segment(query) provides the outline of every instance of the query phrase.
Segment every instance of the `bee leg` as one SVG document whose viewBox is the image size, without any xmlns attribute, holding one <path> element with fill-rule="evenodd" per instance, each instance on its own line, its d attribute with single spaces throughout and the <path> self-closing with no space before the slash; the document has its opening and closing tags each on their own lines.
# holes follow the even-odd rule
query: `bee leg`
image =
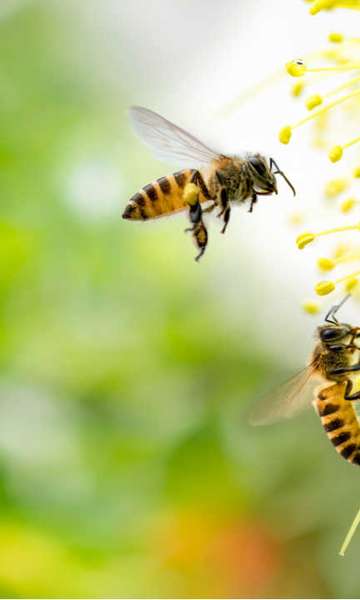
<svg viewBox="0 0 360 600">
<path fill-rule="evenodd" d="M 209 191 L 206 185 L 202 175 L 198 170 L 195 170 L 191 178 L 191 182 L 198 186 L 200 189 L 204 197 L 208 200 L 213 200 L 215 199 L 211 196 Z"/>
<path fill-rule="evenodd" d="M 204 253 L 208 242 L 208 236 L 206 228 L 203 222 L 201 221 L 194 230 L 193 235 L 194 240 L 196 244 L 199 249 L 199 254 L 194 258 L 197 263 Z"/>
<path fill-rule="evenodd" d="M 205 213 L 209 213 L 212 212 L 217 205 L 217 204 L 215 201 L 213 204 L 202 210 L 203 214 Z"/>
<path fill-rule="evenodd" d="M 224 225 L 221 231 L 222 234 L 224 234 L 228 225 L 230 217 L 231 211 L 230 205 L 225 209 L 223 221 L 224 219 Z"/>
<path fill-rule="evenodd" d="M 348 379 L 346 386 L 344 398 L 347 400 L 353 401 L 356 400 L 360 399 L 360 391 L 357 392 L 352 394 L 350 393 L 352 389 L 353 385 L 353 383 L 349 380 Z"/>
<path fill-rule="evenodd" d="M 224 225 L 221 231 L 222 234 L 224 234 L 226 230 L 230 217 L 231 210 L 228 198 L 227 192 L 225 188 L 222 188 L 220 194 L 220 203 L 222 208 L 220 212 L 217 216 L 219 218 L 223 216 Z"/>
<path fill-rule="evenodd" d="M 204 253 L 208 242 L 208 237 L 207 230 L 204 224 L 202 217 L 203 212 L 199 200 L 197 200 L 194 204 L 189 206 L 189 216 L 191 223 L 193 223 L 192 227 L 186 229 L 185 232 L 191 232 L 193 236 L 194 241 L 200 252 L 195 258 L 196 261 L 198 261 Z"/>
<path fill-rule="evenodd" d="M 256 204 L 257 200 L 258 200 L 257 195 L 254 191 L 252 194 L 249 210 L 248 211 L 249 213 L 253 212 L 253 206 Z"/>
<path fill-rule="evenodd" d="M 348 380 L 346 384 L 344 398 L 351 401 L 360 399 L 360 391 L 353 394 L 350 393 L 354 384 L 349 380 Z M 360 370 L 360 363 L 352 366 L 348 367 L 333 369 L 331 370 L 331 374 L 338 375 L 355 372 Z"/>
</svg>

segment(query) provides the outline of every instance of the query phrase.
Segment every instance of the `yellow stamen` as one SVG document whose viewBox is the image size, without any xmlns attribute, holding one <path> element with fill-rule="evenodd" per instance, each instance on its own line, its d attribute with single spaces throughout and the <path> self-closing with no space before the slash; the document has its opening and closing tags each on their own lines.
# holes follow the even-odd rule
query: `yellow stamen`
<svg viewBox="0 0 360 600">
<path fill-rule="evenodd" d="M 348 532 L 342 545 L 339 554 L 340 556 L 344 556 L 347 549 L 351 541 L 360 522 L 360 509 L 359 509 Z"/>
<path fill-rule="evenodd" d="M 307 245 L 311 243 L 315 240 L 316 236 L 316 234 L 310 233 L 304 233 L 299 235 L 296 239 L 296 243 L 299 249 L 302 249 Z"/>
<path fill-rule="evenodd" d="M 286 71 L 293 77 L 300 77 L 304 75 L 307 69 L 307 68 L 304 63 L 301 59 L 297 59 L 299 60 L 294 60 L 289 62 L 285 65 Z"/>
<path fill-rule="evenodd" d="M 318 314 L 320 310 L 320 306 L 319 303 L 313 300 L 305 300 L 302 306 L 305 311 L 309 314 L 313 315 Z"/>
<path fill-rule="evenodd" d="M 343 34 L 337 32 L 333 32 L 329 34 L 328 38 L 329 42 L 334 43 L 340 43 L 344 41 L 344 37 Z"/>
<path fill-rule="evenodd" d="M 349 293 L 355 290 L 355 289 L 358 285 L 359 281 L 358 278 L 354 277 L 353 277 L 346 281 L 344 288 L 345 286 L 345 291 Z"/>
<path fill-rule="evenodd" d="M 280 130 L 279 137 L 280 141 L 285 144 L 289 143 L 291 136 L 293 130 L 298 127 L 324 114 L 331 109 L 336 106 L 355 96 L 360 94 L 360 89 L 356 89 L 348 94 L 330 102 L 326 105 L 319 109 L 313 112 L 309 115 L 292 125 L 288 125 L 284 127 Z M 357 142 L 353 141 L 349 143 L 351 145 Z M 348 144 L 342 146 L 342 148 L 348 147 Z"/>
<path fill-rule="evenodd" d="M 340 208 L 341 212 L 346 213 L 350 212 L 354 207 L 356 205 L 357 201 L 355 198 L 351 197 L 346 199 L 341 203 Z"/>
<path fill-rule="evenodd" d="M 200 192 L 199 188 L 193 183 L 189 183 L 185 186 L 183 194 L 183 199 L 186 204 L 193 205 L 198 201 L 199 192 Z"/>
<path fill-rule="evenodd" d="M 357 10 L 360 9 L 360 0 L 313 0 L 312 4 L 309 10 L 310 14 L 314 15 L 323 10 L 329 10 L 335 8 L 349 8 Z"/>
<path fill-rule="evenodd" d="M 340 278 L 335 281 L 335 284 L 344 283 L 342 282 L 347 282 L 348 280 L 352 280 L 360 275 L 360 270 L 358 270 L 351 274 L 344 276 Z"/>
<path fill-rule="evenodd" d="M 310 96 L 306 101 L 306 107 L 308 110 L 312 110 L 318 106 L 322 104 L 323 100 L 321 96 L 318 94 L 317 94 Z"/>
<path fill-rule="evenodd" d="M 349 184 L 348 180 L 345 178 L 338 178 L 336 179 L 331 180 L 326 184 L 325 191 L 325 195 L 329 198 L 333 198 L 345 191 Z"/>
<path fill-rule="evenodd" d="M 336 87 L 325 94 L 324 94 L 323 98 L 327 98 L 337 94 L 339 92 L 360 82 L 360 76 L 356 76 L 337 86 Z"/>
<path fill-rule="evenodd" d="M 334 233 L 343 232 L 343 231 L 360 230 L 360 223 L 356 223 L 358 224 L 344 226 L 330 229 L 315 233 L 305 232 L 299 235 L 296 239 L 296 243 L 299 249 L 303 249 L 307 245 L 313 242 L 316 238 Z"/>
<path fill-rule="evenodd" d="M 279 138 L 280 142 L 284 144 L 288 144 L 290 140 L 292 135 L 292 131 L 291 126 L 285 126 L 280 130 L 279 134 Z"/>
<path fill-rule="evenodd" d="M 318 259 L 317 264 L 318 268 L 322 271 L 329 271 L 333 270 L 336 265 L 335 261 L 329 258 L 325 258 L 323 257 Z"/>
<path fill-rule="evenodd" d="M 291 89 L 291 92 L 294 97 L 299 97 L 302 93 L 304 89 L 305 85 L 305 82 L 302 78 L 294 83 Z"/>
<path fill-rule="evenodd" d="M 314 289 L 317 294 L 321 296 L 326 295 L 327 295 L 333 291 L 334 291 L 336 286 L 335 286 L 334 282 L 330 281 L 321 281 L 316 284 Z"/>
<path fill-rule="evenodd" d="M 337 145 L 338 146 L 334 146 L 329 152 L 328 156 L 332 163 L 333 162 L 334 163 L 338 161 L 342 158 L 343 152 L 343 150 L 341 146 Z"/>
<path fill-rule="evenodd" d="M 333 254 L 335 259 L 339 262 L 342 259 L 349 253 L 349 245 L 344 243 L 339 243 L 335 249 L 334 254 Z"/>
<path fill-rule="evenodd" d="M 341 146 L 339 145 L 335 146 L 330 150 L 329 154 L 329 158 L 332 162 L 336 162 L 341 159 L 341 158 L 343 154 L 343 150 L 352 146 L 360 142 L 360 136 L 359 136 L 355 138 L 354 138 Z"/>
</svg>

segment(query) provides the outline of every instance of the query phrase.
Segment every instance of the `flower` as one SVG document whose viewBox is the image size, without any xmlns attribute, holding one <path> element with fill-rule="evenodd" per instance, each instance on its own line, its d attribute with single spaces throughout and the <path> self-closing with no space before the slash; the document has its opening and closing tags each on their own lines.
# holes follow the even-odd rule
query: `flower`
<svg viewBox="0 0 360 600">
<path fill-rule="evenodd" d="M 282 144 L 296 143 L 297 130 L 311 123 L 316 124 L 316 146 L 326 150 L 330 163 L 346 163 L 355 157 L 356 163 L 350 167 L 345 175 L 328 181 L 324 187 L 324 195 L 329 201 L 327 215 L 332 213 L 333 226 L 315 231 L 305 231 L 296 237 L 296 246 L 308 256 L 307 247 L 325 236 L 336 236 L 337 247 L 327 256 L 322 255 L 316 259 L 317 269 L 322 273 L 331 271 L 335 276 L 330 279 L 323 279 L 312 285 L 317 297 L 324 297 L 337 291 L 345 291 L 352 294 L 358 291 L 358 283 L 360 275 L 360 237 L 356 243 L 356 233 L 360 233 L 360 221 L 344 222 L 344 218 L 356 210 L 359 202 L 353 190 L 360 176 L 359 157 L 356 157 L 356 147 L 360 141 L 360 131 L 357 125 L 360 118 L 360 38 L 353 38 L 336 31 L 329 34 L 326 46 L 320 51 L 302 59 L 297 59 L 286 63 L 285 70 L 291 78 L 299 78 L 300 85 L 292 86 L 291 93 L 294 99 L 298 100 L 306 89 L 314 88 L 304 101 L 306 112 L 297 121 L 284 125 L 279 132 L 279 139 Z M 360 9 L 360 1 L 336 0 L 315 0 L 311 2 L 310 13 L 315 14 L 322 10 L 343 7 Z M 316 314 L 319 304 L 315 300 L 309 299 L 302 304 L 304 310 L 310 314 Z M 350 231 L 355 238 L 344 250 L 339 251 L 338 237 L 341 242 L 344 235 L 350 237 Z M 347 269 L 349 263 L 355 263 L 355 270 Z M 348 128 L 351 132 L 347 141 L 345 132 Z M 341 195 L 350 190 L 345 198 Z M 321 62 L 314 64 L 315 58 Z"/>
</svg>

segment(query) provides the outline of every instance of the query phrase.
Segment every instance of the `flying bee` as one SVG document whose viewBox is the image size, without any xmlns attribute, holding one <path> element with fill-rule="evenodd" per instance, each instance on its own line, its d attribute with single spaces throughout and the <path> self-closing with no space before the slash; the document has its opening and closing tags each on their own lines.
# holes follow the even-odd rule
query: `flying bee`
<svg viewBox="0 0 360 600">
<path fill-rule="evenodd" d="M 132 107 L 129 112 L 133 128 L 144 143 L 151 147 L 157 157 L 164 161 L 187 162 L 190 167 L 163 177 L 145 186 L 130 199 L 122 215 L 124 219 L 137 220 L 147 220 L 187 210 L 191 225 L 187 231 L 191 231 L 196 245 L 199 251 L 196 261 L 202 256 L 208 243 L 208 236 L 202 213 L 218 209 L 217 217 L 222 218 L 223 224 L 221 232 L 225 233 L 230 217 L 232 202 L 243 203 L 249 200 L 249 211 L 251 213 L 259 195 L 270 195 L 278 193 L 275 175 L 279 174 L 284 178 L 295 195 L 295 189 L 272 157 L 269 161 L 260 154 L 249 154 L 244 157 L 223 155 L 209 148 L 192 135 L 154 112 L 141 107 Z"/>
<path fill-rule="evenodd" d="M 349 462 L 360 465 L 360 426 L 353 402 L 360 399 L 360 391 L 353 391 L 354 383 L 351 376 L 356 376 L 356 372 L 360 372 L 360 350 L 356 343 L 360 336 L 360 327 L 354 327 L 345 323 L 339 323 L 336 318 L 336 313 L 349 296 L 346 296 L 342 302 L 331 309 L 325 319 L 325 323 L 318 328 L 316 333 L 317 341 L 308 366 L 292 379 L 276 390 L 270 408 L 263 405 L 257 411 L 252 419 L 253 424 L 267 424 L 284 417 L 291 417 L 303 407 L 309 403 L 309 388 L 311 388 L 314 396 L 313 405 L 321 420 L 322 425 L 328 437 L 339 454 Z M 321 386 L 315 387 L 316 379 L 322 380 Z"/>
</svg>

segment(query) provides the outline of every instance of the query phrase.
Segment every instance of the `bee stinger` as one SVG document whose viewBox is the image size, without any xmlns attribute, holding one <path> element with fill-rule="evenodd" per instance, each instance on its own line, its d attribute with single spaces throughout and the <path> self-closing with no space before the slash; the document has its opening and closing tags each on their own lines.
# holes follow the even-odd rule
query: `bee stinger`
<svg viewBox="0 0 360 600">
<path fill-rule="evenodd" d="M 281 175 L 295 194 L 295 189 L 272 157 L 268 160 L 259 153 L 242 156 L 227 156 L 212 150 L 191 134 L 152 111 L 141 107 L 132 107 L 129 112 L 133 128 L 143 142 L 151 148 L 159 159 L 167 161 L 186 162 L 190 167 L 160 178 L 144 187 L 130 199 L 123 213 L 123 218 L 133 220 L 145 220 L 173 214 L 187 209 L 191 225 L 188 231 L 192 232 L 194 241 L 199 251 L 195 260 L 199 260 L 205 251 L 208 241 L 207 231 L 203 218 L 203 213 L 219 208 L 217 217 L 222 219 L 223 225 L 221 232 L 225 233 L 230 217 L 232 202 L 242 204 L 249 199 L 249 212 L 252 212 L 259 196 L 278 194 L 276 176 Z M 196 185 L 195 191 L 189 184 Z"/>
</svg>

